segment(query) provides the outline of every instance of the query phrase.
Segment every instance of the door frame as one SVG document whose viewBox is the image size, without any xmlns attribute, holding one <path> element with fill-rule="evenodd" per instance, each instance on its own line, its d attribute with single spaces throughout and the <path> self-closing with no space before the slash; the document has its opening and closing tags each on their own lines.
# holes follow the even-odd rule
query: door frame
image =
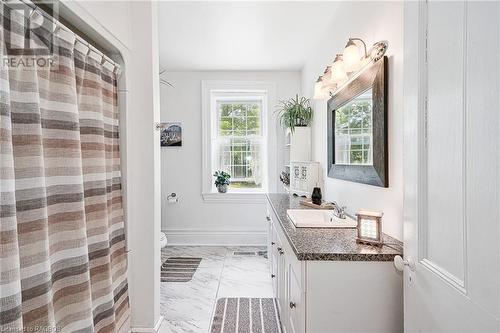
<svg viewBox="0 0 500 333">
<path fill-rule="evenodd" d="M 403 70 L 404 74 L 403 95 L 403 145 L 405 149 L 403 155 L 403 173 L 404 177 L 403 196 L 403 218 L 404 222 L 403 235 L 405 256 L 410 256 L 418 261 L 418 254 L 414 253 L 418 246 L 418 238 L 419 234 L 418 223 L 422 209 L 421 190 L 425 184 L 422 179 L 422 164 L 419 158 L 425 150 L 422 136 L 425 131 L 425 118 L 422 114 L 422 110 L 425 110 L 425 90 L 424 83 L 426 77 L 424 73 L 425 64 L 423 63 L 421 55 L 425 46 L 425 36 L 422 32 L 426 22 L 422 20 L 425 8 L 421 2 L 413 2 L 404 3 L 404 42 L 403 55 L 404 61 Z M 412 278 L 409 270 L 404 270 L 404 282 L 408 281 Z M 405 289 L 405 308 L 408 297 Z"/>
</svg>

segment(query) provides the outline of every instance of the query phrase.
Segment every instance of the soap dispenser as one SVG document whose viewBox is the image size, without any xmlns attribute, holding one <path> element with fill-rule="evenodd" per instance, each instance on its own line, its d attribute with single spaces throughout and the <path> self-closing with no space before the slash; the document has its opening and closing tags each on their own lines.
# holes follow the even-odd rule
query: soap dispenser
<svg viewBox="0 0 500 333">
<path fill-rule="evenodd" d="M 314 187 L 311 197 L 311 200 L 313 204 L 320 205 L 322 204 L 322 195 L 320 187 Z"/>
</svg>

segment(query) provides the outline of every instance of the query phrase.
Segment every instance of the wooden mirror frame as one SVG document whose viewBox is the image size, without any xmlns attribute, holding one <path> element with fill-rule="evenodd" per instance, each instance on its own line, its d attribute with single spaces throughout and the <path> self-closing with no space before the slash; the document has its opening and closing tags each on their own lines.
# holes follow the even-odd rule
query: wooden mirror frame
<svg viewBox="0 0 500 333">
<path fill-rule="evenodd" d="M 388 74 L 387 57 L 384 56 L 365 70 L 329 99 L 328 104 L 328 177 L 366 184 L 382 187 L 388 187 L 388 133 L 387 129 L 388 119 Z M 372 88 L 372 96 L 373 100 L 372 111 L 373 133 L 373 165 L 339 165 L 335 164 L 335 110 L 370 88 Z"/>
</svg>

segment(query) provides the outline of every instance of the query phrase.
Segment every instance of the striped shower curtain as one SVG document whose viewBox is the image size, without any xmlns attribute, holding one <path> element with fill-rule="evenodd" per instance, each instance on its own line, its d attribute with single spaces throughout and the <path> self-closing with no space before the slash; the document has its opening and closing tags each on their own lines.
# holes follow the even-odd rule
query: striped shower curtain
<svg viewBox="0 0 500 333">
<path fill-rule="evenodd" d="M 121 191 L 116 74 L 93 55 L 75 46 L 74 34 L 61 29 L 54 32 L 38 27 L 30 32 L 53 51 L 54 64 L 43 67 L 14 66 L 4 60 L 22 57 L 23 51 L 13 45 L 27 37 L 24 28 L 26 17 L 11 11 L 2 0 L 0 6 L 2 22 L 0 29 L 0 50 L 2 62 L 0 74 L 0 332 L 110 332 L 117 331 L 128 321 L 129 309 L 126 253 Z"/>
</svg>

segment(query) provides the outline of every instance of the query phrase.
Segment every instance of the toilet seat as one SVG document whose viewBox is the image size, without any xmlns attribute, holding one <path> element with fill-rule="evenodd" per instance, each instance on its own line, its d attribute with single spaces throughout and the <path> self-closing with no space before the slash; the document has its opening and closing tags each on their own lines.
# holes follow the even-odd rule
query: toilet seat
<svg viewBox="0 0 500 333">
<path fill-rule="evenodd" d="M 167 238 L 165 233 L 163 232 L 161 232 L 160 235 L 160 247 L 163 248 L 167 246 Z"/>
</svg>

